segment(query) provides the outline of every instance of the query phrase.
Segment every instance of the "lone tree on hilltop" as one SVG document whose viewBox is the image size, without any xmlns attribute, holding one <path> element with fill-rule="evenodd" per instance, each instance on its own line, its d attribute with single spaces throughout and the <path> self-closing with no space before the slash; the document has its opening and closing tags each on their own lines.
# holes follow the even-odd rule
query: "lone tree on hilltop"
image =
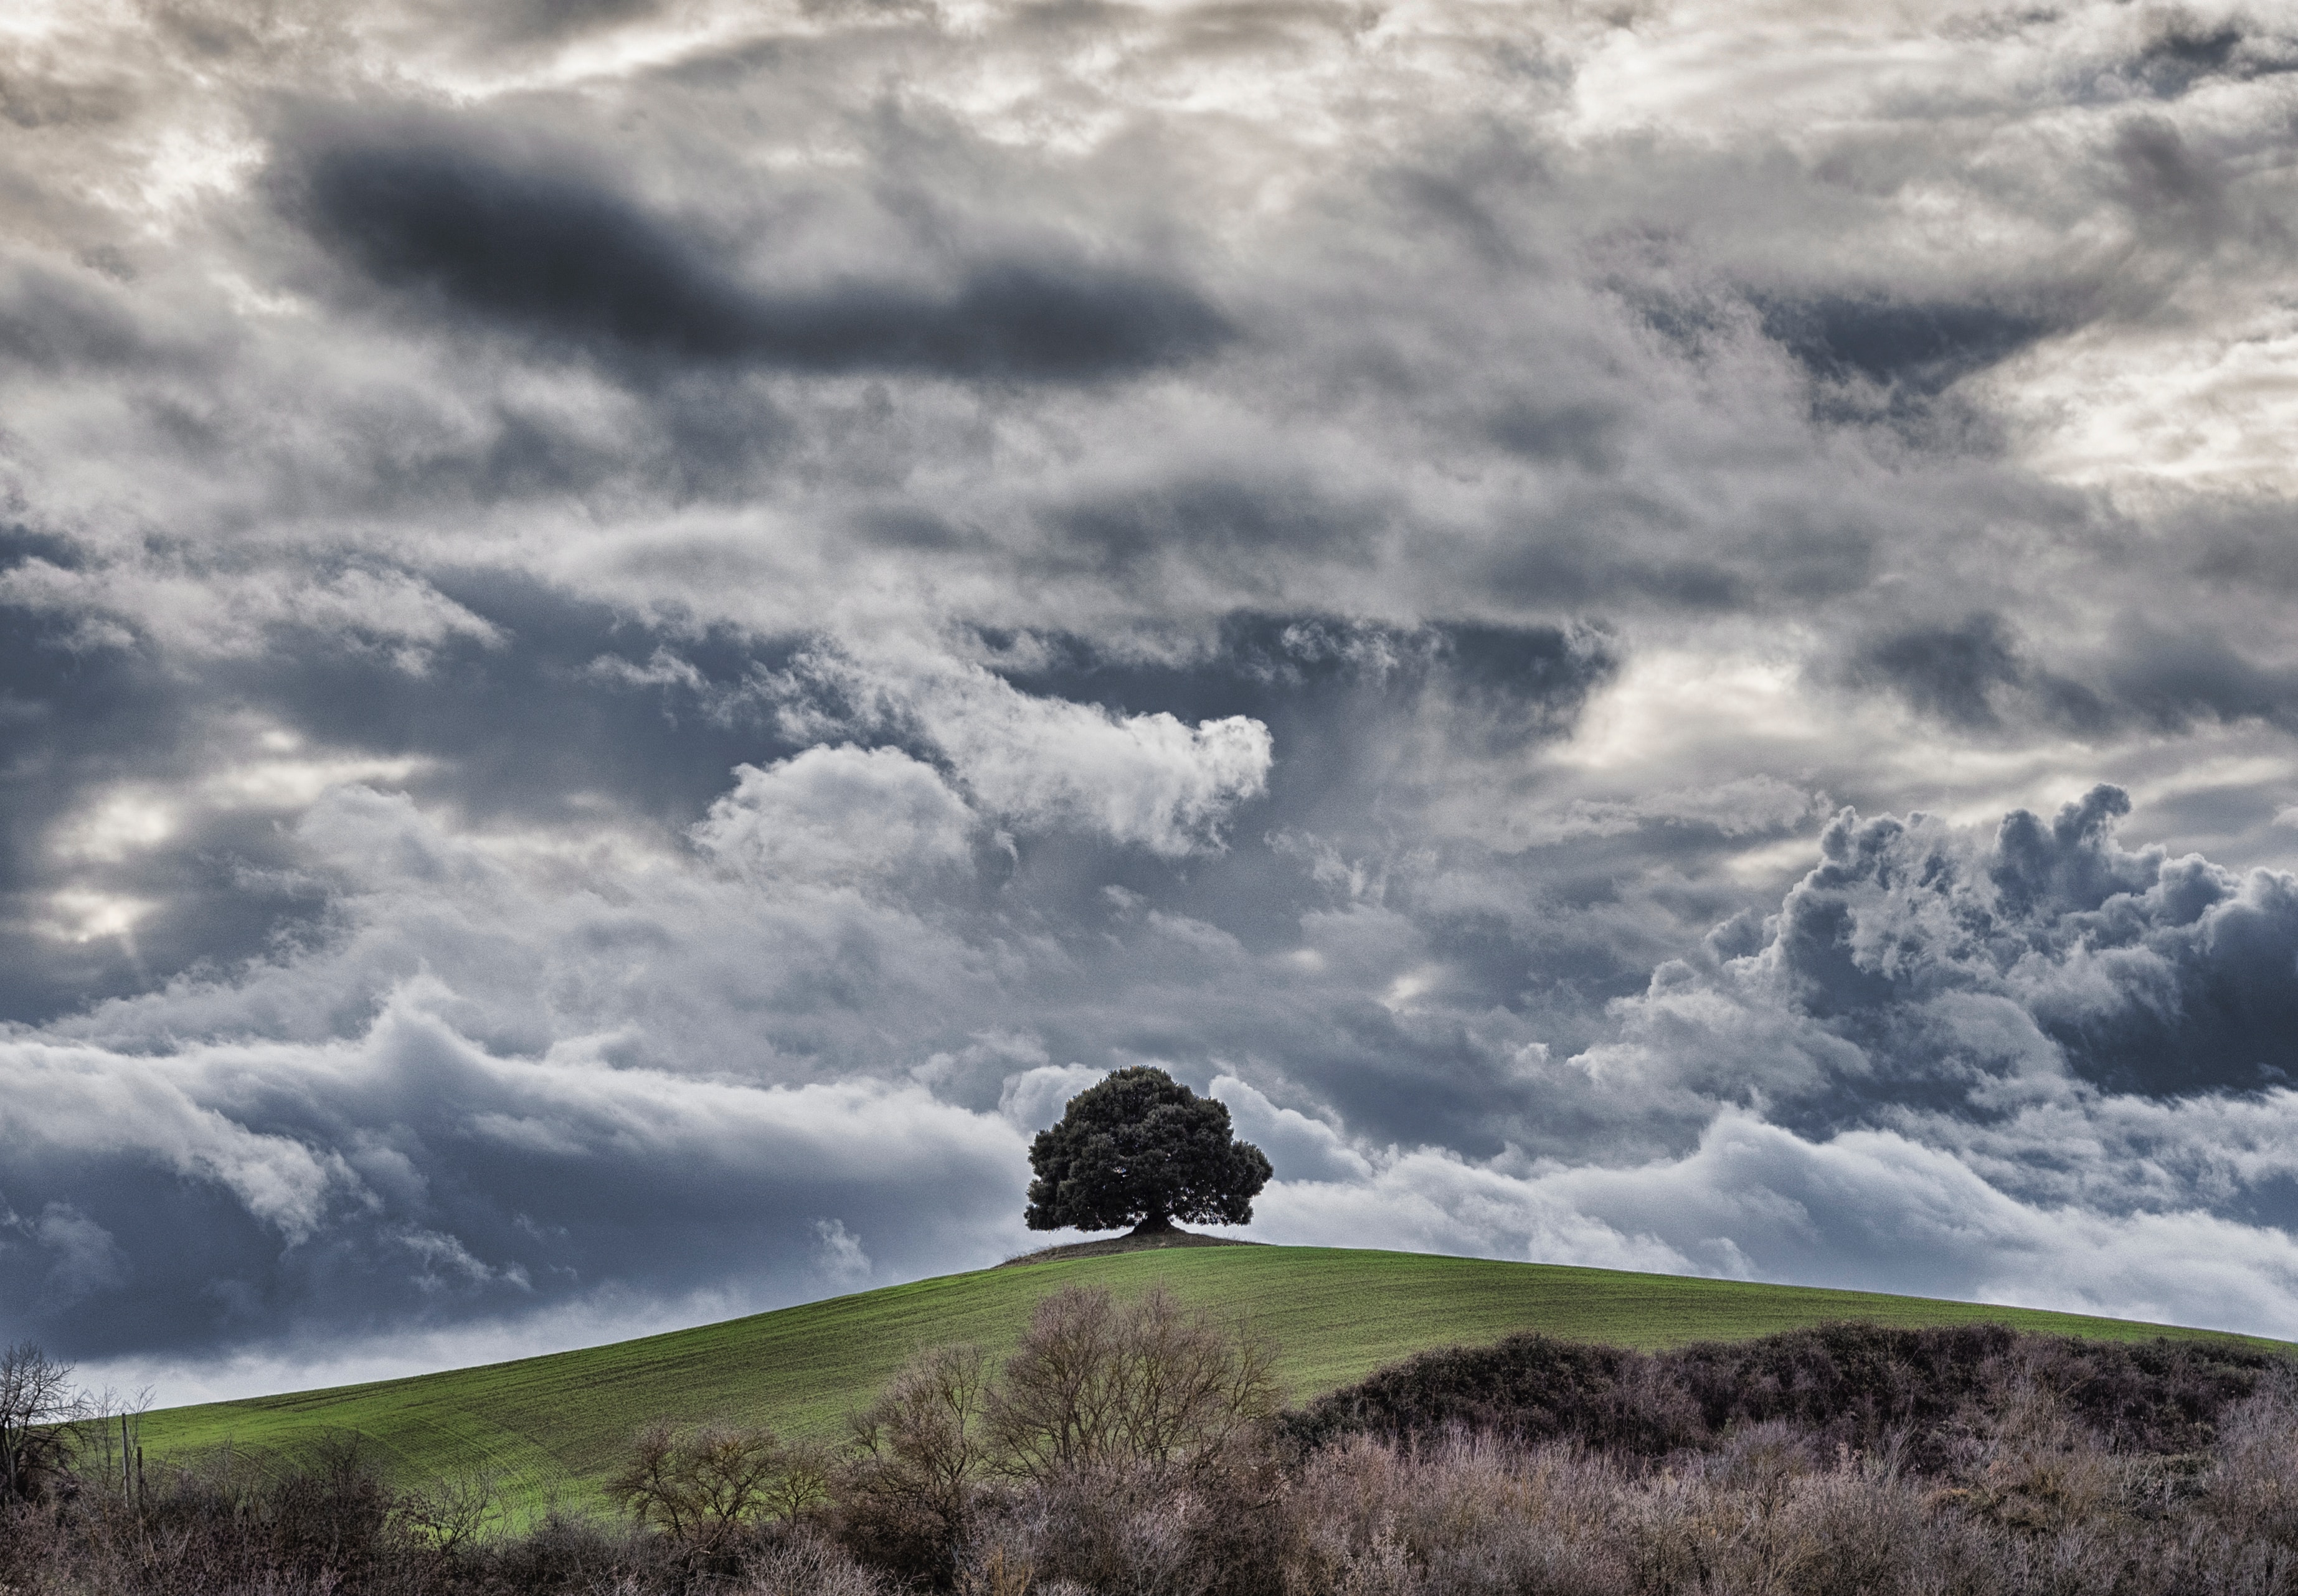
<svg viewBox="0 0 2298 1596">
<path fill-rule="evenodd" d="M 1271 1166 L 1257 1146 L 1233 1139 L 1228 1110 L 1216 1099 L 1202 1098 L 1159 1068 L 1137 1065 L 1118 1071 L 1070 1101 L 1061 1123 L 1037 1135 L 1029 1155 L 1037 1177 L 1029 1187 L 1025 1222 L 1032 1229 L 1109 1230 L 1133 1225 L 1137 1235 L 1170 1231 L 1173 1220 L 1244 1225 L 1252 1219 L 1252 1199 L 1271 1177 Z"/>
</svg>

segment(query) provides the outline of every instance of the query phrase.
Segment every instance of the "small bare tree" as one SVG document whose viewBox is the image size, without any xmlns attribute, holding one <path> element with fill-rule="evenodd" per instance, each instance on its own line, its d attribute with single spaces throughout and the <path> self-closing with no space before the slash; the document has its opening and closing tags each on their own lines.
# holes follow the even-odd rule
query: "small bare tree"
<svg viewBox="0 0 2298 1596">
<path fill-rule="evenodd" d="M 775 1470 L 765 1484 L 762 1499 L 766 1512 L 786 1524 L 795 1524 L 828 1504 L 837 1461 L 835 1448 L 816 1440 L 783 1443 Z"/>
<path fill-rule="evenodd" d="M 1274 1349 L 1241 1327 L 1227 1327 L 1188 1310 L 1161 1286 L 1130 1305 L 1119 1306 L 1105 1288 L 1071 1287 L 1039 1302 L 1022 1340 L 987 1403 L 991 1433 L 1011 1470 L 1037 1479 L 1120 1461 L 1203 1468 L 1217 1465 L 1276 1414 L 1282 1394 L 1274 1376 Z"/>
<path fill-rule="evenodd" d="M 1190 1312 L 1161 1286 L 1134 1303 L 1125 1317 L 1120 1354 L 1120 1425 L 1125 1453 L 1134 1460 L 1162 1465 L 1185 1462 L 1197 1468 L 1218 1465 L 1276 1417 L 1283 1400 L 1275 1369 L 1277 1348 L 1245 1324 L 1224 1325 L 1201 1312 Z"/>
<path fill-rule="evenodd" d="M 641 1522 L 705 1552 L 717 1549 L 741 1526 L 766 1515 L 795 1520 L 825 1495 L 830 1466 L 826 1452 L 814 1444 L 783 1445 L 770 1429 L 720 1424 L 686 1429 L 659 1420 L 639 1432 L 624 1468 L 608 1484 Z"/>
<path fill-rule="evenodd" d="M 439 1475 L 399 1494 L 397 1509 L 402 1521 L 442 1552 L 451 1553 L 483 1540 L 508 1519 L 508 1504 L 500 1475 L 489 1468 L 476 1468 Z"/>
<path fill-rule="evenodd" d="M 939 1549 L 939 1558 L 953 1559 L 970 1521 L 980 1481 L 989 1468 L 995 1454 L 984 1421 L 990 1377 L 988 1361 L 978 1347 L 935 1347 L 921 1353 L 888 1385 L 872 1407 L 850 1421 L 853 1457 L 841 1476 L 842 1494 L 866 1515 L 912 1526 L 902 1533 L 915 1538 L 919 1530 Z"/>
<path fill-rule="evenodd" d="M 1038 1478 L 1104 1461 L 1117 1447 L 1125 1426 L 1122 1410 L 1127 1399 L 1123 1321 L 1112 1297 L 1105 1289 L 1071 1286 L 1039 1301 L 1019 1348 L 1008 1360 L 988 1407 L 991 1432 L 1013 1470 Z"/>
<path fill-rule="evenodd" d="M 24 1340 L 0 1351 L 0 1501 L 29 1500 L 50 1474 L 62 1464 L 70 1436 L 62 1427 L 82 1414 L 83 1397 L 70 1383 L 71 1367 L 52 1360 L 37 1344 Z"/>
</svg>

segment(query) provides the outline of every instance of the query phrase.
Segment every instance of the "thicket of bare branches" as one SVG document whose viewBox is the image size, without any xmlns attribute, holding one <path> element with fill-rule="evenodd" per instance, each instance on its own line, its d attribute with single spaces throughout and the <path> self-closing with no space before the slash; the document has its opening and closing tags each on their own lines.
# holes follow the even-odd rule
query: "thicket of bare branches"
<svg viewBox="0 0 2298 1596">
<path fill-rule="evenodd" d="M 872 1564 L 902 1579 L 937 1585 L 955 1576 L 984 1512 L 1007 1506 L 1023 1486 L 1087 1501 L 1101 1489 L 1161 1490 L 1264 1456 L 1281 1396 L 1273 1375 L 1274 1350 L 1243 1328 L 1187 1310 L 1162 1288 L 1124 1304 L 1103 1288 L 1069 1288 L 1039 1302 L 1015 1352 L 996 1368 L 976 1348 L 944 1346 L 922 1352 L 853 1423 L 850 1459 L 837 1476 L 832 1525 L 839 1541 Z"/>
<path fill-rule="evenodd" d="M 0 1504 L 19 1502 L 41 1496 L 68 1464 L 77 1433 L 67 1426 L 87 1411 L 89 1399 L 71 1383 L 71 1367 L 55 1361 L 34 1343 L 20 1342 L 0 1350 Z"/>
<path fill-rule="evenodd" d="M 629 1509 L 637 1522 L 705 1555 L 715 1553 L 761 1517 L 792 1524 L 825 1503 L 833 1459 L 828 1450 L 812 1443 L 783 1443 L 770 1428 L 722 1425 L 682 1427 L 660 1420 L 642 1429 L 623 1467 L 608 1482 L 608 1493 Z"/>
<path fill-rule="evenodd" d="M 1187 1311 L 1170 1292 L 1156 1288 L 1135 1302 L 1120 1305 L 1105 1289 L 1070 1287 L 1043 1300 L 985 1403 L 988 1429 L 1007 1470 L 1040 1482 L 1116 1463 L 1215 1468 L 1276 1416 L 1282 1403 L 1272 1346 L 1245 1331 Z"/>
</svg>

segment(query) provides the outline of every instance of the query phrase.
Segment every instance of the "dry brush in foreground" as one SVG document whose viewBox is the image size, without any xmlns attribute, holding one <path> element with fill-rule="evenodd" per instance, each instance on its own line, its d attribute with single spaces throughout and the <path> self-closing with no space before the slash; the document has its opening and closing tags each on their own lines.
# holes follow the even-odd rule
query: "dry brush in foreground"
<svg viewBox="0 0 2298 1596">
<path fill-rule="evenodd" d="M 1980 1327 L 1919 1332 L 1847 1325 L 1652 1355 L 1525 1337 L 1414 1359 L 1294 1412 L 1280 1412 L 1265 1347 L 1153 1295 L 1134 1304 L 1076 1291 L 1042 1302 L 1019 1351 L 999 1366 L 968 1348 L 929 1350 L 881 1394 L 836 1454 L 735 1427 L 653 1427 L 637 1438 L 616 1486 L 630 1512 L 620 1524 L 557 1515 L 523 1534 L 491 1534 L 484 1479 L 386 1491 L 350 1446 L 260 1473 L 224 1458 L 135 1491 L 128 1475 L 64 1471 L 0 1517 L 0 1596 L 356 1596 L 567 1595 L 886 1596 L 907 1587 L 988 1596 L 2050 1596 L 2298 1595 L 2298 1372 L 2276 1356 L 2203 1343 L 2108 1345 Z"/>
</svg>

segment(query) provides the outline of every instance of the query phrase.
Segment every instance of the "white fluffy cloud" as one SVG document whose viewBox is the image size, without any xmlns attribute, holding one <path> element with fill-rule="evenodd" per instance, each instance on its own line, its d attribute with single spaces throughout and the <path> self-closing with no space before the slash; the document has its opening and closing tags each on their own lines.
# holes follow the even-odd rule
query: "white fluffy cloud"
<svg viewBox="0 0 2298 1596">
<path fill-rule="evenodd" d="M 815 650 L 773 686 L 786 721 L 809 735 L 851 725 L 909 730 L 942 756 L 982 811 L 1013 827 L 1075 827 L 1170 858 L 1220 847 L 1224 823 L 1236 804 L 1264 792 L 1273 754 L 1268 726 L 1246 715 L 1230 715 L 1189 726 L 1170 713 L 1118 715 L 1100 707 L 1025 693 L 980 665 L 916 652 L 865 657 Z"/>
<path fill-rule="evenodd" d="M 965 864 L 977 822 L 971 811 L 931 768 L 891 748 L 866 750 L 844 745 L 813 748 L 765 769 L 740 765 L 734 790 L 715 802 L 693 833 L 700 847 L 763 884 L 844 885 L 909 881 Z"/>
</svg>

